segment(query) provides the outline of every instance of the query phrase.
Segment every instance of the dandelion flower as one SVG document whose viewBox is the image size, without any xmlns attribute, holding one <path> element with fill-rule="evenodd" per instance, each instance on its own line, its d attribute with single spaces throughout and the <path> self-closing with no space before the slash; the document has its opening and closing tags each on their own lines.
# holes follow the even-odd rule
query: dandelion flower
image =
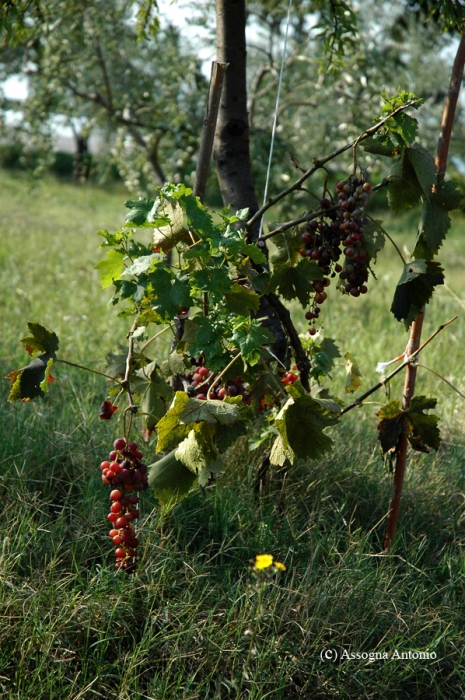
<svg viewBox="0 0 465 700">
<path fill-rule="evenodd" d="M 268 568 L 273 565 L 273 556 L 268 554 L 264 554 L 260 555 L 256 555 L 256 560 L 254 566 L 255 569 L 264 569 Z"/>
</svg>

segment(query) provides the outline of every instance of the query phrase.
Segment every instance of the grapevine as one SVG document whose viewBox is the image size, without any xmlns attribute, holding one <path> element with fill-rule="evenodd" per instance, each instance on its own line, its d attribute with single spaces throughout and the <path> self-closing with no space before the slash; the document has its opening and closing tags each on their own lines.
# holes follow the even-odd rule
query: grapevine
<svg viewBox="0 0 465 700">
<path fill-rule="evenodd" d="M 102 482 L 111 487 L 109 520 L 116 558 L 115 569 L 135 572 L 138 541 L 133 523 L 139 516 L 139 493 L 151 486 L 161 503 L 171 507 L 197 486 L 210 486 L 223 468 L 223 455 L 260 415 L 269 426 L 269 464 L 277 466 L 317 458 L 332 448 L 333 442 L 326 429 L 337 424 L 344 413 L 364 400 L 343 409 L 344 401 L 322 384 L 329 378 L 341 353 L 335 341 L 316 330 L 332 279 L 341 295 L 356 298 L 367 293 L 372 263 L 384 245 L 384 229 L 364 211 L 375 189 L 361 170 L 336 184 L 332 199 L 326 184 L 317 211 L 307 211 L 297 220 L 277 224 L 255 241 L 252 227 L 269 207 L 295 190 L 328 161 L 366 141 L 366 150 L 396 158 L 384 182 L 392 208 L 399 211 L 421 199 L 427 221 L 431 211 L 433 224 L 420 232 L 412 261 L 405 263 L 393 300 L 392 313 L 408 327 L 445 278 L 440 263 L 433 259 L 445 233 L 434 229 L 434 221 L 450 221 L 446 213 L 459 206 L 462 198 L 454 183 L 439 182 L 432 157 L 413 141 L 418 124 L 403 110 L 421 103 L 412 93 L 401 92 L 386 100 L 380 120 L 357 138 L 318 162 L 282 193 L 273 197 L 252 217 L 247 210 L 217 212 L 215 218 L 186 185 L 168 183 L 156 190 L 155 197 L 128 201 L 125 224 L 117 232 L 99 231 L 106 257 L 97 264 L 103 288 L 113 287 L 112 303 L 122 305 L 121 315 L 132 318 L 126 353 L 112 355 L 103 375 L 109 383 L 108 395 L 100 405 L 100 419 L 111 420 L 125 397 L 129 407 L 119 411 L 125 429 L 101 467 Z M 29 324 L 30 335 L 21 342 L 34 359 L 27 366 L 9 373 L 11 400 L 29 401 L 48 392 L 52 369 L 60 362 L 76 364 L 58 356 L 59 341 L 55 333 L 35 323 Z M 435 399 L 420 397 L 408 414 L 390 403 L 378 413 L 381 445 L 386 452 L 393 447 L 386 434 L 391 435 L 393 415 L 396 429 L 408 431 L 415 450 L 439 447 L 438 417 L 423 412 L 436 406 Z M 298 301 L 309 324 L 308 333 L 299 335 L 284 301 Z M 350 352 L 346 352 L 346 392 L 353 393 L 360 385 L 360 373 Z M 138 425 L 156 460 L 146 466 L 138 446 L 129 435 Z M 169 328 L 174 333 L 167 357 L 153 356 L 154 340 Z M 268 256 L 265 242 L 273 237 L 276 249 Z M 153 229 L 152 240 L 137 234 L 147 228 Z M 280 325 L 285 344 L 277 342 L 276 324 Z M 164 327 L 153 334 L 152 325 Z"/>
</svg>

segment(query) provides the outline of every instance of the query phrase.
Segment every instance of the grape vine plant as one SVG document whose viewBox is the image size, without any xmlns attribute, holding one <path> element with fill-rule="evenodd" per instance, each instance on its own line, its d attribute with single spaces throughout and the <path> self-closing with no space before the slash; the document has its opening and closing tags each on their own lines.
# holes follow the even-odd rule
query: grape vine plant
<svg viewBox="0 0 465 700">
<path fill-rule="evenodd" d="M 388 234 L 370 215 L 367 206 L 373 191 L 386 186 L 389 204 L 394 214 L 422 201 L 422 212 L 412 260 L 404 261 L 391 310 L 407 329 L 444 279 L 443 270 L 436 257 L 450 224 L 449 211 L 457 208 L 463 199 L 455 183 L 440 178 L 433 157 L 415 141 L 419 125 L 406 109 L 419 109 L 421 101 L 412 94 L 401 90 L 394 96 L 383 95 L 382 114 L 358 138 L 304 169 L 294 184 L 275 196 L 251 218 L 247 209 L 234 212 L 226 209 L 213 215 L 185 185 L 168 183 L 156 190 L 154 197 L 128 201 L 125 223 L 117 232 L 99 231 L 107 258 L 97 264 L 103 288 L 114 287 L 112 301 L 130 321 L 127 353 L 112 356 L 104 373 L 111 387 L 100 408 L 100 418 L 109 420 L 119 406 L 124 431 L 101 466 L 103 482 L 111 486 L 110 535 L 116 548 L 116 567 L 131 572 L 135 567 L 135 552 L 138 542 L 132 523 L 139 515 L 137 493 L 150 485 L 163 505 L 173 505 L 197 486 L 211 485 L 222 468 L 222 455 L 261 414 L 266 416 L 274 441 L 268 458 L 272 466 L 317 458 L 333 447 L 326 429 L 340 421 L 345 401 L 320 388 L 323 380 L 329 380 L 335 358 L 342 356 L 334 340 L 317 335 L 327 297 L 326 288 L 333 283 L 342 297 L 356 298 L 371 289 L 372 263 L 383 248 Z M 407 410 L 392 400 L 379 411 L 380 442 L 384 453 L 395 450 L 399 435 L 404 432 L 415 451 L 439 448 L 438 417 L 424 412 L 436 406 L 436 399 L 418 396 Z M 302 187 L 302 183 L 332 160 L 351 148 L 354 166 L 345 179 L 329 187 L 327 177 L 316 210 L 308 209 L 297 219 L 275 225 L 259 239 L 254 233 L 256 222 L 271 206 Z M 21 341 L 33 359 L 27 366 L 10 372 L 10 401 L 29 401 L 49 391 L 52 367 L 67 360 L 58 356 L 59 341 L 55 333 L 38 324 L 29 323 L 30 335 Z M 376 185 L 367 181 L 359 147 L 393 162 L 385 178 Z M 262 306 L 264 299 L 275 310 L 288 339 L 286 353 L 279 352 Z M 284 303 L 297 299 L 309 323 L 308 333 L 298 335 Z M 152 340 L 168 329 L 172 334 L 171 350 L 166 358 L 153 357 Z M 148 468 L 131 436 L 137 428 L 155 450 Z M 355 360 L 347 353 L 347 392 L 353 392 L 360 384 Z M 266 241 L 272 238 L 276 248 L 269 256 Z"/>
</svg>

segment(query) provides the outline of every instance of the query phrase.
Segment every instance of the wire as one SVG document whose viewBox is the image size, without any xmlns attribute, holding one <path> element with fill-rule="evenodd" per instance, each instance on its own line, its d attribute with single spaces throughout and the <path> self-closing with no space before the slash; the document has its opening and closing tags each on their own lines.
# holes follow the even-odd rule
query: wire
<svg viewBox="0 0 465 700">
<path fill-rule="evenodd" d="M 281 64 L 278 83 L 278 88 L 273 122 L 269 157 L 266 178 L 263 205 L 265 205 L 267 200 L 270 175 L 275 136 L 276 131 L 281 88 L 284 65 L 286 54 L 288 35 L 290 20 L 292 0 L 289 0 L 287 20 L 285 37 Z M 263 215 L 260 221 L 259 236 L 259 240 L 262 236 L 263 226 Z"/>
</svg>

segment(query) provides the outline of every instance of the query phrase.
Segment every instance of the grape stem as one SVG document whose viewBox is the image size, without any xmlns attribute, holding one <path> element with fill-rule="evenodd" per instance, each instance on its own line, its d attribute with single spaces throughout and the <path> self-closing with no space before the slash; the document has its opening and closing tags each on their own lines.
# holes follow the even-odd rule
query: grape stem
<svg viewBox="0 0 465 700">
<path fill-rule="evenodd" d="M 355 408 L 362 405 L 364 400 L 369 396 L 384 386 L 395 376 L 406 367 L 411 364 L 416 364 L 415 359 L 428 343 L 440 332 L 447 326 L 457 319 L 459 316 L 455 316 L 440 326 L 430 335 L 428 339 L 423 342 L 417 350 L 410 355 L 407 360 L 400 365 L 388 375 L 371 388 L 351 404 L 347 406 L 341 411 L 340 416 Z"/>
<path fill-rule="evenodd" d="M 264 241 L 272 237 L 298 225 L 326 215 L 330 212 L 337 211 L 340 207 L 339 203 L 326 209 L 321 209 L 310 214 L 306 214 L 298 219 L 286 222 L 282 224 L 277 228 L 262 236 L 260 240 Z M 372 188 L 372 191 L 376 191 L 391 184 L 389 178 L 384 178 L 382 182 Z"/>
<path fill-rule="evenodd" d="M 128 352 L 126 360 L 126 367 L 124 379 L 121 381 L 121 385 L 128 395 L 129 406 L 127 410 L 131 411 L 131 419 L 128 432 L 129 433 L 132 421 L 132 415 L 136 413 L 138 409 L 134 402 L 129 379 L 132 367 L 134 356 L 134 341 L 133 334 L 137 327 L 137 321 L 134 322 L 127 336 L 128 340 Z"/>
<path fill-rule="evenodd" d="M 214 387 L 218 384 L 221 379 L 234 363 L 240 356 L 241 358 L 241 353 L 239 352 L 232 360 L 222 371 L 216 378 L 209 388 L 207 392 L 207 400 L 210 400 L 211 393 Z"/>
<path fill-rule="evenodd" d="M 142 348 L 140 352 L 143 354 L 148 346 L 157 338 L 163 334 L 166 330 L 171 329 L 172 331 L 171 325 L 168 325 L 162 330 L 157 333 L 146 342 Z"/>
<path fill-rule="evenodd" d="M 56 358 L 54 362 L 58 362 L 87 371 L 106 378 L 111 380 L 117 384 L 122 385 L 122 380 L 112 376 L 90 368 L 82 365 L 65 360 L 60 358 Z"/>
<path fill-rule="evenodd" d="M 365 216 L 372 221 L 383 234 L 387 237 L 394 247 L 402 261 L 404 265 L 407 265 L 406 261 L 399 248 L 393 239 L 387 231 L 368 214 L 365 213 Z"/>
<path fill-rule="evenodd" d="M 456 387 L 443 376 L 431 368 L 425 365 L 418 363 L 417 362 L 417 367 L 421 367 L 433 373 L 434 374 L 443 381 L 455 391 L 461 398 L 465 399 L 465 395 L 459 391 Z"/>
<path fill-rule="evenodd" d="M 314 160 L 314 165 L 310 168 L 297 180 L 291 185 L 273 197 L 270 197 L 266 203 L 248 220 L 245 226 L 246 230 L 251 230 L 256 221 L 260 220 L 264 213 L 271 207 L 292 192 L 298 190 L 304 181 L 319 169 L 321 169 L 326 163 L 340 155 L 342 153 L 352 148 L 357 143 L 365 139 L 374 134 L 383 127 L 385 123 L 397 114 L 417 104 L 420 100 L 412 100 L 405 104 L 398 107 L 372 127 L 362 132 L 359 136 L 330 154 L 323 158 Z"/>
</svg>

